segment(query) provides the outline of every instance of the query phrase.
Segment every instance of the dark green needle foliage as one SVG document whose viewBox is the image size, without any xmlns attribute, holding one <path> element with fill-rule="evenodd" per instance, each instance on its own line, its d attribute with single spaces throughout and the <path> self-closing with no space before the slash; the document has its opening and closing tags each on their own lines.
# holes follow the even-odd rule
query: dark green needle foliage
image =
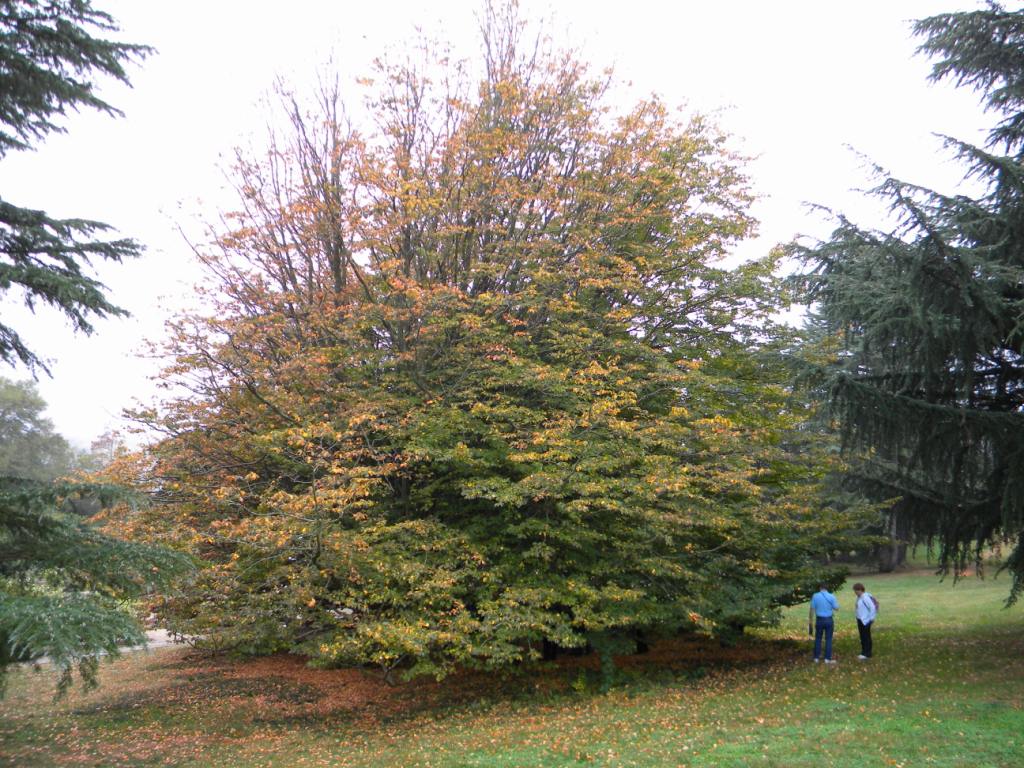
<svg viewBox="0 0 1024 768">
<path fill-rule="evenodd" d="M 894 511 L 918 538 L 938 543 L 941 567 L 959 574 L 990 545 L 1000 545 L 1009 553 L 1005 565 L 1012 574 L 1011 604 L 1024 589 L 1024 209 L 1024 11 L 1008 11 L 994 2 L 979 11 L 937 15 L 915 23 L 914 32 L 925 40 L 919 50 L 935 59 L 931 78 L 975 89 L 996 121 L 983 148 L 946 137 L 945 147 L 963 163 L 966 184 L 976 195 L 947 195 L 887 176 L 873 192 L 887 202 L 899 226 L 887 232 L 867 230 L 842 217 L 829 241 L 797 249 L 812 268 L 803 276 L 824 328 L 843 337 L 843 355 L 821 383 L 850 452 L 859 458 L 850 479 L 877 499 L 898 498 Z"/>
<path fill-rule="evenodd" d="M 88 484 L 45 483 L 2 476 L 0 480 L 0 683 L 7 664 L 46 655 L 60 676 L 58 691 L 62 694 L 70 686 L 76 667 L 87 687 L 93 686 L 100 654 L 116 655 L 120 645 L 143 643 L 144 637 L 130 609 L 131 602 L 186 570 L 188 561 L 177 553 L 109 537 L 70 511 L 70 499 L 87 497 L 107 504 L 125 500 L 123 490 Z"/>
<path fill-rule="evenodd" d="M 109 15 L 93 8 L 88 0 L 0 0 L 0 161 L 10 151 L 27 150 L 53 132 L 63 132 L 62 119 L 68 112 L 90 107 L 115 116 L 121 113 L 97 95 L 93 78 L 100 75 L 128 83 L 123 63 L 146 56 L 150 48 L 108 40 L 93 35 L 114 32 L 117 28 Z M 82 270 L 94 259 L 118 261 L 138 254 L 141 248 L 132 240 L 103 238 L 110 228 L 101 222 L 82 219 L 56 219 L 41 211 L 18 206 L 6 199 L 0 186 L 0 299 L 9 292 L 32 308 L 41 302 L 62 311 L 77 331 L 92 332 L 92 319 L 125 313 L 108 299 L 103 285 Z M 46 370 L 45 363 L 30 349 L 16 329 L 0 320 L 0 360 Z"/>
<path fill-rule="evenodd" d="M 69 688 L 76 667 L 87 685 L 93 684 L 100 654 L 116 655 L 118 646 L 144 640 L 130 602 L 185 569 L 188 561 L 172 552 L 108 537 L 74 513 L 76 499 L 110 504 L 119 498 L 116 489 L 79 483 L 53 482 L 60 447 L 68 448 L 41 415 L 44 404 L 32 388 L 0 380 L 0 425 L 4 442 L 0 447 L 0 688 L 7 665 L 45 655 L 60 674 L 59 693 Z M 51 133 L 64 131 L 60 120 L 71 110 L 90 108 L 118 116 L 119 111 L 96 95 L 93 76 L 105 76 L 128 83 L 122 63 L 145 56 L 151 49 L 92 36 L 117 31 L 110 16 L 92 8 L 88 0 L 0 0 L 0 161 L 10 151 L 27 150 Z M 57 220 L 40 211 L 19 207 L 0 197 L 0 299 L 21 298 L 31 307 L 46 303 L 65 313 L 76 331 L 90 333 L 92 318 L 125 313 L 107 298 L 104 286 L 83 271 L 92 258 L 118 261 L 141 251 L 134 241 L 101 239 L 107 225 L 82 219 Z M 6 321 L 0 321 L 0 361 L 46 372 L 46 365 Z"/>
</svg>

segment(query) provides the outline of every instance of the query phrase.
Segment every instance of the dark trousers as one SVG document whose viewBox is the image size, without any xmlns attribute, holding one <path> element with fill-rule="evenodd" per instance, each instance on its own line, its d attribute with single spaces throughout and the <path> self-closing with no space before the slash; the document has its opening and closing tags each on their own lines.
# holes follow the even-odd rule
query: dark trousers
<svg viewBox="0 0 1024 768">
<path fill-rule="evenodd" d="M 834 621 L 832 617 L 825 618 L 821 617 L 816 617 L 815 627 L 814 658 L 817 659 L 821 658 L 821 654 L 822 638 L 825 642 L 824 659 L 831 659 L 832 655 L 832 644 L 834 629 Z"/>
<path fill-rule="evenodd" d="M 857 623 L 861 647 L 861 655 L 870 658 L 873 650 L 871 634 L 871 622 L 865 624 L 858 618 Z"/>
</svg>

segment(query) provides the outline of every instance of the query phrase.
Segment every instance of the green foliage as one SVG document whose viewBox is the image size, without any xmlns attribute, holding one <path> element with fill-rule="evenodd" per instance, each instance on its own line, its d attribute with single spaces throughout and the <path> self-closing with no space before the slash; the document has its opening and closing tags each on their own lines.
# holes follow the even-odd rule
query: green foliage
<svg viewBox="0 0 1024 768">
<path fill-rule="evenodd" d="M 80 483 L 43 483 L 26 479 L 0 478 L 0 676 L 10 662 L 47 655 L 60 674 L 60 693 L 69 687 L 76 666 L 87 686 L 94 684 L 98 653 L 117 655 L 117 646 L 145 640 L 126 601 L 145 594 L 158 585 L 165 588 L 171 578 L 187 570 L 188 560 L 179 554 L 107 536 L 75 514 L 62 511 L 71 499 L 86 497 L 107 505 L 126 498 L 123 489 Z"/>
<path fill-rule="evenodd" d="M 856 486 L 877 500 L 899 498 L 895 511 L 916 537 L 939 540 L 942 567 L 958 573 L 992 544 L 1011 544 L 1013 551 L 1005 565 L 1014 575 L 1010 602 L 1024 589 L 1024 384 L 1024 276 L 1020 224 L 1024 211 L 1024 65 L 1024 11 L 1009 12 L 994 3 L 979 11 L 939 15 L 919 22 L 914 30 L 926 39 L 920 50 L 938 59 L 931 77 L 978 89 L 986 107 L 1000 118 L 983 149 L 948 138 L 945 143 L 966 166 L 966 177 L 981 185 L 979 196 L 947 195 L 887 177 L 874 192 L 888 202 L 899 223 L 893 232 L 868 231 L 842 217 L 830 240 L 798 251 L 813 267 L 805 279 L 825 330 L 842 336 L 843 352 L 820 382 L 849 447 L 858 458 L 850 477 Z"/>
<path fill-rule="evenodd" d="M 70 109 L 93 108 L 116 116 L 120 112 L 96 95 L 91 77 L 99 74 L 128 83 L 122 63 L 145 56 L 152 49 L 93 37 L 92 31 L 111 32 L 117 29 L 109 15 L 93 9 L 89 0 L 3 0 L 0 4 L 0 160 L 11 150 L 26 150 L 52 132 L 64 131 L 59 121 Z M 31 308 L 41 302 L 63 311 L 77 331 L 92 332 L 91 318 L 126 314 L 107 299 L 103 285 L 83 272 L 83 265 L 96 258 L 118 261 L 138 254 L 141 248 L 130 239 L 102 240 L 95 237 L 110 229 L 103 223 L 81 219 L 54 219 L 42 211 L 22 208 L 0 198 L 0 295 L 12 290 Z M 46 370 L 45 364 L 24 342 L 14 327 L 0 322 L 0 360 Z"/>
<path fill-rule="evenodd" d="M 72 684 L 74 671 L 77 670 L 87 690 L 95 687 L 100 653 L 113 657 L 119 655 L 119 646 L 140 644 L 146 641 L 136 619 L 120 605 L 108 599 L 80 594 L 46 595 L 17 595 L 7 590 L 0 608 L 0 637 L 4 641 L 0 659 L 5 665 L 13 661 L 37 658 L 43 650 L 59 672 L 58 695 L 64 695 Z"/>
<path fill-rule="evenodd" d="M 43 415 L 46 405 L 32 382 L 12 382 L 0 376 L 0 476 L 40 480 L 53 479 L 70 471 L 74 462 L 74 452 L 63 437 L 54 431 L 52 422 Z"/>
<path fill-rule="evenodd" d="M 186 569 L 187 559 L 173 552 L 117 539 L 103 533 L 71 511 L 114 502 L 125 493 L 97 484 L 47 482 L 71 467 L 69 447 L 41 414 L 45 405 L 31 385 L 12 384 L 0 378 L 0 683 L 10 662 L 47 655 L 60 674 L 59 694 L 67 690 L 76 667 L 87 685 L 94 684 L 99 653 L 116 654 L 118 645 L 144 639 L 125 601 L 145 593 Z M 63 130 L 58 120 L 70 109 L 91 108 L 115 115 L 121 113 L 97 96 L 90 77 L 101 74 L 128 83 L 121 63 L 145 56 L 151 49 L 92 37 L 91 31 L 116 32 L 112 17 L 92 8 L 89 0 L 0 0 L 0 160 L 11 150 L 25 150 L 51 133 Z M 139 253 L 139 246 L 130 240 L 98 241 L 94 236 L 109 229 L 105 224 L 79 219 L 60 220 L 0 200 L 0 295 L 14 288 L 31 309 L 40 301 L 59 309 L 69 318 L 76 331 L 91 332 L 90 318 L 125 313 L 107 300 L 103 286 L 81 270 L 93 258 L 118 260 Z M 10 325 L 0 323 L 0 361 L 46 371 L 46 366 Z"/>
</svg>

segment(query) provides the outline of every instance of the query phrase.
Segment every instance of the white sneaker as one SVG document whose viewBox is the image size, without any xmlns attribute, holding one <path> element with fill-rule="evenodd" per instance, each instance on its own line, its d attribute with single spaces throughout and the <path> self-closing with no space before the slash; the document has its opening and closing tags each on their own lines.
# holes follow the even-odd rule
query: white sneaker
<svg viewBox="0 0 1024 768">
<path fill-rule="evenodd" d="M 825 659 L 824 662 L 826 664 L 833 664 L 837 663 L 836 660 L 832 659 Z"/>
<path fill-rule="evenodd" d="M 812 662 L 816 664 L 819 663 L 819 659 L 818 658 L 814 658 Z"/>
<path fill-rule="evenodd" d="M 867 660 L 869 657 L 866 656 L 861 654 L 862 655 L 858 655 L 857 658 L 859 660 Z"/>
</svg>

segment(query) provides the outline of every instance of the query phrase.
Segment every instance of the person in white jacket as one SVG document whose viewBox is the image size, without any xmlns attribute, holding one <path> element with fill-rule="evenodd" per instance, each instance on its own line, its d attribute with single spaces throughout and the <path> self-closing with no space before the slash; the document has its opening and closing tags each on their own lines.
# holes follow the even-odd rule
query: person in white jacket
<svg viewBox="0 0 1024 768">
<path fill-rule="evenodd" d="M 871 659 L 873 650 L 871 632 L 872 625 L 877 615 L 877 609 L 875 601 L 871 594 L 865 591 L 865 586 L 861 583 L 853 584 L 853 590 L 856 596 L 856 616 L 861 646 L 861 653 L 858 657 L 859 660 Z"/>
</svg>

